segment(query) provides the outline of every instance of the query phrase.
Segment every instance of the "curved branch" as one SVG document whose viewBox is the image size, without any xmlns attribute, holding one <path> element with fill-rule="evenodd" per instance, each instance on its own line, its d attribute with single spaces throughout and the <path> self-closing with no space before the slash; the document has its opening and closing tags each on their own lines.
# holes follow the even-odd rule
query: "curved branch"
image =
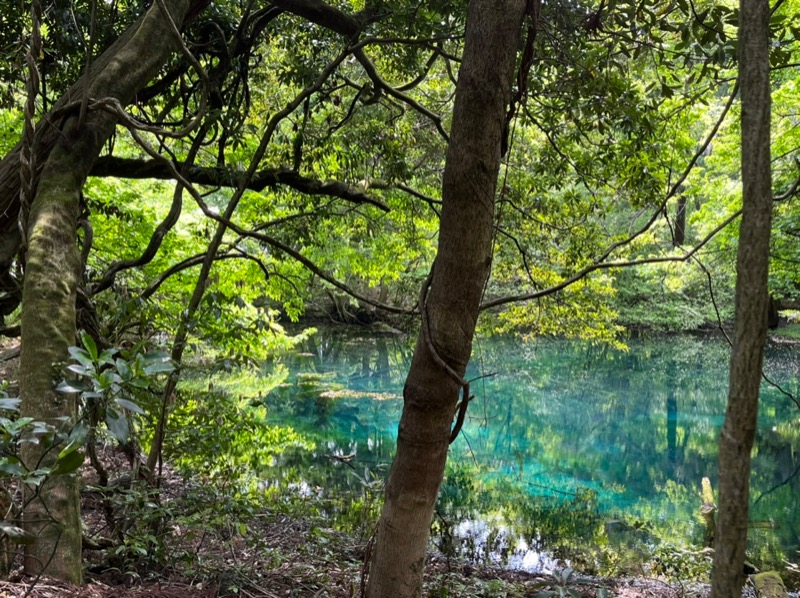
<svg viewBox="0 0 800 598">
<path fill-rule="evenodd" d="M 87 292 L 92 296 L 112 286 L 118 273 L 123 270 L 145 265 L 154 259 L 166 235 L 177 223 L 182 210 L 182 204 L 183 192 L 179 184 L 173 192 L 173 199 L 169 210 L 165 218 L 155 229 L 145 250 L 138 258 L 118 261 L 112 264 L 106 271 L 100 281 L 90 287 Z M 190 170 L 193 163 L 202 145 L 203 138 L 213 123 L 207 121 L 193 142 L 181 170 Z"/>
<path fill-rule="evenodd" d="M 407 83 L 399 86 L 395 89 L 400 92 L 406 92 L 416 87 L 426 79 L 433 65 L 439 56 L 439 52 L 433 52 L 423 68 L 422 72 L 416 77 Z"/>
<path fill-rule="evenodd" d="M 684 256 L 680 256 L 615 262 L 606 262 L 610 255 L 618 249 L 628 245 L 651 228 L 663 211 L 667 203 L 681 188 L 686 179 L 717 133 L 734 102 L 739 90 L 739 85 L 737 81 L 720 115 L 702 144 L 696 151 L 679 178 L 669 189 L 664 199 L 660 202 L 647 222 L 639 229 L 624 239 L 613 243 L 590 265 L 556 285 L 535 292 L 499 298 L 487 302 L 480 306 L 482 310 L 510 303 L 526 301 L 553 294 L 580 280 L 593 271 L 619 267 L 628 267 L 641 264 L 676 261 L 686 261 L 693 255 L 723 228 L 741 214 L 740 210 L 727 219 Z"/>
<path fill-rule="evenodd" d="M 797 178 L 787 191 L 773 197 L 773 201 L 777 202 L 786 200 L 792 197 L 797 194 L 800 189 L 800 178 Z M 800 160 L 796 160 L 796 165 L 800 170 Z"/>
<path fill-rule="evenodd" d="M 239 234 L 258 240 L 279 250 L 299 262 L 310 271 L 319 277 L 357 300 L 390 313 L 409 315 L 416 313 L 416 310 L 403 308 L 382 303 L 369 298 L 355 291 L 325 272 L 309 259 L 293 248 L 270 236 L 242 229 L 230 221 L 228 227 Z M 215 215 L 215 219 L 220 218 Z"/>
<path fill-rule="evenodd" d="M 427 195 L 408 185 L 403 183 L 392 182 L 381 179 L 370 179 L 361 182 L 369 189 L 375 189 L 384 190 L 397 189 L 402 191 L 427 203 L 428 205 L 438 218 L 440 214 L 439 210 L 442 204 L 441 200 Z"/>
<path fill-rule="evenodd" d="M 144 290 L 138 297 L 145 300 L 150 298 L 164 282 L 174 275 L 189 268 L 202 264 L 206 257 L 206 253 L 204 252 L 185 259 L 173 265 L 161 274 L 152 282 Z M 219 261 L 229 259 L 239 259 L 243 256 L 236 254 L 224 253 L 213 256 L 214 261 Z"/>
<path fill-rule="evenodd" d="M 280 185 L 285 185 L 305 194 L 335 197 L 358 205 L 366 204 L 372 205 L 385 212 L 389 212 L 390 208 L 378 199 L 372 197 L 361 188 L 337 181 L 323 181 L 303 176 L 293 170 L 278 168 L 258 170 L 249 178 L 242 172 L 223 168 L 188 165 L 183 162 L 171 162 L 172 166 L 161 160 L 128 159 L 107 156 L 98 159 L 91 171 L 92 176 L 102 177 L 111 176 L 122 178 L 170 180 L 174 178 L 174 169 L 182 171 L 185 179 L 194 184 L 215 187 L 236 187 L 246 181 L 246 189 L 260 192 L 267 188 L 274 188 Z"/>
<path fill-rule="evenodd" d="M 702 239 L 699 243 L 683 255 L 647 258 L 632 260 L 609 262 L 595 262 L 559 283 L 541 290 L 529 293 L 512 296 L 503 297 L 488 301 L 481 305 L 481 311 L 509 303 L 522 302 L 554 294 L 582 279 L 593 271 L 636 266 L 645 264 L 675 262 L 685 262 L 689 260 L 716 235 L 742 214 L 741 208 L 727 218 Z M 638 230 L 635 234 L 620 242 L 616 246 L 629 243 L 643 232 Z"/>
<path fill-rule="evenodd" d="M 353 15 L 346 13 L 319 0 L 275 0 L 273 4 L 276 8 L 303 18 L 313 23 L 350 38 L 357 36 L 365 24 L 365 20 Z"/>
<path fill-rule="evenodd" d="M 427 117 L 434 125 L 444 140 L 449 143 L 449 136 L 443 126 L 441 117 L 437 115 L 417 102 L 417 101 L 391 86 L 379 76 L 376 68 L 366 55 L 362 48 L 358 48 L 353 53 L 374 85 L 376 90 L 383 90 L 389 95 L 406 104 L 421 114 Z"/>
</svg>

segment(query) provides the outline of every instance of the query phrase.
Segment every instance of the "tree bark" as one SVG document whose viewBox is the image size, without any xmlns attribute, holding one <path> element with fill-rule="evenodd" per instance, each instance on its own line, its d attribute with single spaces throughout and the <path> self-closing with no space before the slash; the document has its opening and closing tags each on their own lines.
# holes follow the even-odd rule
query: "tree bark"
<svg viewBox="0 0 800 598">
<path fill-rule="evenodd" d="M 66 397 L 54 392 L 54 382 L 59 376 L 57 364 L 65 360 L 68 346 L 75 344 L 75 306 L 77 286 L 80 278 L 80 257 L 73 237 L 78 214 L 80 185 L 71 168 L 81 168 L 72 152 L 60 147 L 52 152 L 30 214 L 29 243 L 21 320 L 22 332 L 20 363 L 21 413 L 59 428 L 66 426 L 58 418 L 67 418 L 66 428 L 76 421 L 77 409 L 76 397 Z M 33 575 L 44 572 L 53 577 L 79 584 L 82 578 L 79 486 L 77 474 L 52 475 L 36 490 L 24 513 L 26 528 L 36 536 L 36 542 L 26 550 L 25 570 Z M 40 445 L 25 444 L 22 457 L 29 470 L 53 467 L 60 446 L 47 451 Z M 86 144 L 76 144 L 79 150 Z"/>
<path fill-rule="evenodd" d="M 674 246 L 679 246 L 683 245 L 685 241 L 686 231 L 686 213 L 687 203 L 685 195 L 679 195 L 677 202 L 677 207 L 675 221 Z"/>
<path fill-rule="evenodd" d="M 769 21 L 770 9 L 768 0 L 740 0 L 739 43 L 739 77 L 742 107 L 741 126 L 742 148 L 743 215 L 740 228 L 737 268 L 734 339 L 731 358 L 727 414 L 720 436 L 719 461 L 719 512 L 712 578 L 712 596 L 717 598 L 741 596 L 748 522 L 751 451 L 755 434 L 763 353 L 767 331 L 769 245 L 772 204 L 770 149 Z"/>
<path fill-rule="evenodd" d="M 21 321 L 20 389 L 22 414 L 57 425 L 76 421 L 76 402 L 54 392 L 54 381 L 60 377 L 59 366 L 68 356 L 67 349 L 76 339 L 75 302 L 81 264 L 75 240 L 81 190 L 93 163 L 115 127 L 116 116 L 104 111 L 89 112 L 82 124 L 76 110 L 64 116 L 61 127 L 54 130 L 52 148 L 43 167 L 28 224 L 28 246 Z M 70 582 L 80 582 L 82 575 L 79 488 L 76 474 L 52 475 L 31 501 L 24 516 L 28 529 L 38 537 L 26 552 L 25 570 L 30 574 L 43 573 Z M 96 62 L 104 67 L 94 69 L 88 91 L 91 98 L 113 97 L 126 105 L 151 78 L 179 45 L 157 3 L 122 39 Z M 23 457 L 28 468 L 51 467 L 55 461 L 59 447 L 45 452 L 41 446 L 27 444 Z M 176 23 L 181 24 L 190 10 L 205 6 L 208 0 L 166 0 L 165 5 Z"/>
<path fill-rule="evenodd" d="M 421 307 L 427 323 L 419 337 L 404 391 L 404 406 L 398 431 L 397 452 L 387 483 L 384 508 L 378 526 L 367 591 L 370 598 L 419 596 L 433 510 L 443 475 L 460 384 L 441 365 L 428 343 L 456 375 L 463 378 L 469 358 L 482 294 L 491 266 L 495 192 L 501 157 L 501 146 L 525 4 L 525 0 L 474 0 L 470 3 L 463 59 L 458 81 L 451 134 L 444 174 L 438 252 L 431 274 L 429 291 L 423 291 Z"/>
</svg>

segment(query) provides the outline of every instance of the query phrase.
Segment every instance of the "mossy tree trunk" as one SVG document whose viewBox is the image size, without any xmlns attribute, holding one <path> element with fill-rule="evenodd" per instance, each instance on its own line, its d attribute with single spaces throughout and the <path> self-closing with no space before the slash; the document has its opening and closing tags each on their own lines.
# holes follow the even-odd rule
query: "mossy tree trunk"
<svg viewBox="0 0 800 598">
<path fill-rule="evenodd" d="M 770 152 L 770 130 L 769 31 L 770 5 L 768 0 L 740 0 L 739 43 L 739 81 L 741 88 L 742 113 L 741 117 L 743 209 L 738 248 L 734 339 L 731 358 L 727 413 L 720 437 L 718 520 L 712 578 L 712 595 L 716 598 L 740 597 L 742 590 L 748 517 L 751 453 L 756 427 L 763 352 L 767 334 L 769 249 L 772 203 Z"/>
<path fill-rule="evenodd" d="M 55 382 L 61 377 L 60 366 L 68 357 L 67 348 L 76 341 L 75 302 L 80 275 L 80 261 L 75 236 L 81 191 L 93 162 L 114 130 L 117 117 L 106 111 L 90 111 L 81 123 L 77 111 L 64 119 L 56 141 L 44 165 L 28 222 L 28 243 L 22 305 L 22 347 L 20 359 L 20 391 L 23 415 L 61 426 L 76 421 L 77 401 L 54 392 Z M 45 573 L 50 576 L 76 583 L 82 579 L 79 486 L 76 474 L 53 475 L 40 488 L 24 513 L 26 525 L 37 537 L 26 553 L 25 570 L 31 574 Z M 154 4 L 147 14 L 124 37 L 125 42 L 111 47 L 98 61 L 104 68 L 94 72 L 88 91 L 89 97 L 97 99 L 112 97 L 124 105 L 130 102 L 137 91 L 145 86 L 179 45 L 158 5 Z M 52 466 L 59 449 L 44 451 L 40 445 L 27 445 L 23 457 L 28 468 Z M 204 7 L 209 0 L 166 0 L 165 4 L 175 22 L 181 25 L 189 11 Z"/>
<path fill-rule="evenodd" d="M 430 287 L 421 302 L 429 330 L 420 334 L 404 389 L 404 405 L 398 432 L 397 451 L 387 482 L 384 508 L 379 522 L 367 590 L 369 598 L 402 598 L 420 595 L 424 565 L 434 508 L 445 467 L 453 418 L 461 386 L 435 356 L 428 343 L 457 376 L 463 377 L 468 362 L 482 293 L 491 268 L 495 192 L 501 157 L 501 143 L 511 92 L 511 84 L 526 0 L 471 0 L 469 9 L 464 52 L 458 80 L 451 133 L 444 174 L 438 252 L 432 271 Z"/>
</svg>

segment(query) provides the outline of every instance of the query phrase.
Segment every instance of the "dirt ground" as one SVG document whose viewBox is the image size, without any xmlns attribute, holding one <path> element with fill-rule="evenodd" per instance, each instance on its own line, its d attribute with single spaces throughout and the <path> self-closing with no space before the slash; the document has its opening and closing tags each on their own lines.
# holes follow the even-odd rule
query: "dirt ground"
<svg viewBox="0 0 800 598">
<path fill-rule="evenodd" d="M 253 598 L 303 597 L 354 598 L 362 595 L 359 580 L 354 580 L 345 587 L 337 588 L 333 587 L 323 588 L 293 582 L 278 571 L 274 571 L 259 576 L 250 583 L 237 588 L 236 592 L 226 591 L 218 584 L 211 585 L 166 579 L 154 582 L 145 582 L 129 585 L 124 582 L 100 576 L 90 580 L 82 588 L 45 579 L 35 580 L 27 579 L 16 582 L 0 582 L 0 598 L 176 598 L 215 598 L 219 596 L 241 596 Z M 657 580 L 639 579 L 605 579 L 569 586 L 585 598 L 597 596 L 599 588 L 605 588 L 610 596 L 617 596 L 621 598 L 699 598 L 708 596 L 708 587 L 702 584 L 672 585 Z M 448 593 L 435 590 L 425 595 L 470 597 L 479 594 L 485 596 L 536 596 L 539 592 L 548 588 L 541 577 L 505 572 L 480 572 L 479 576 L 483 582 L 495 579 L 513 582 L 516 589 L 514 595 L 505 589 L 496 594 L 486 593 L 492 590 L 472 590 L 459 584 L 460 590 L 454 588 Z M 750 590 L 743 595 L 755 596 Z"/>
</svg>

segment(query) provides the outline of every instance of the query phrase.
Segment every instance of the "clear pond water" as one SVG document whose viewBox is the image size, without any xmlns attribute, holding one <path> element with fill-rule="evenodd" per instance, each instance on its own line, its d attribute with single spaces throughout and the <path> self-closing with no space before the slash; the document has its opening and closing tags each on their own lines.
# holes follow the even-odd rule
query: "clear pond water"
<svg viewBox="0 0 800 598">
<path fill-rule="evenodd" d="M 714 337 L 673 336 L 630 341 L 628 352 L 574 341 L 491 338 L 478 340 L 469 373 L 475 397 L 462 433 L 453 445 L 434 525 L 434 543 L 441 551 L 533 570 L 552 567 L 556 560 L 574 558 L 580 552 L 601 560 L 609 547 L 652 552 L 665 545 L 703 547 L 705 528 L 699 514 L 701 481 L 706 476 L 716 489 L 717 436 L 724 417 L 727 386 L 728 349 L 724 342 Z M 346 491 L 366 498 L 389 469 L 402 402 L 402 387 L 412 352 L 413 338 L 325 331 L 312 337 L 299 352 L 267 368 L 288 367 L 284 383 L 264 398 L 269 423 L 291 426 L 310 441 L 270 457 L 259 473 L 267 484 L 288 484 L 295 492 L 319 497 Z M 784 393 L 764 383 L 753 464 L 750 539 L 750 558 L 763 563 L 800 560 L 800 411 Z M 800 394 L 800 346 L 770 345 L 765 372 L 787 392 Z"/>
</svg>

